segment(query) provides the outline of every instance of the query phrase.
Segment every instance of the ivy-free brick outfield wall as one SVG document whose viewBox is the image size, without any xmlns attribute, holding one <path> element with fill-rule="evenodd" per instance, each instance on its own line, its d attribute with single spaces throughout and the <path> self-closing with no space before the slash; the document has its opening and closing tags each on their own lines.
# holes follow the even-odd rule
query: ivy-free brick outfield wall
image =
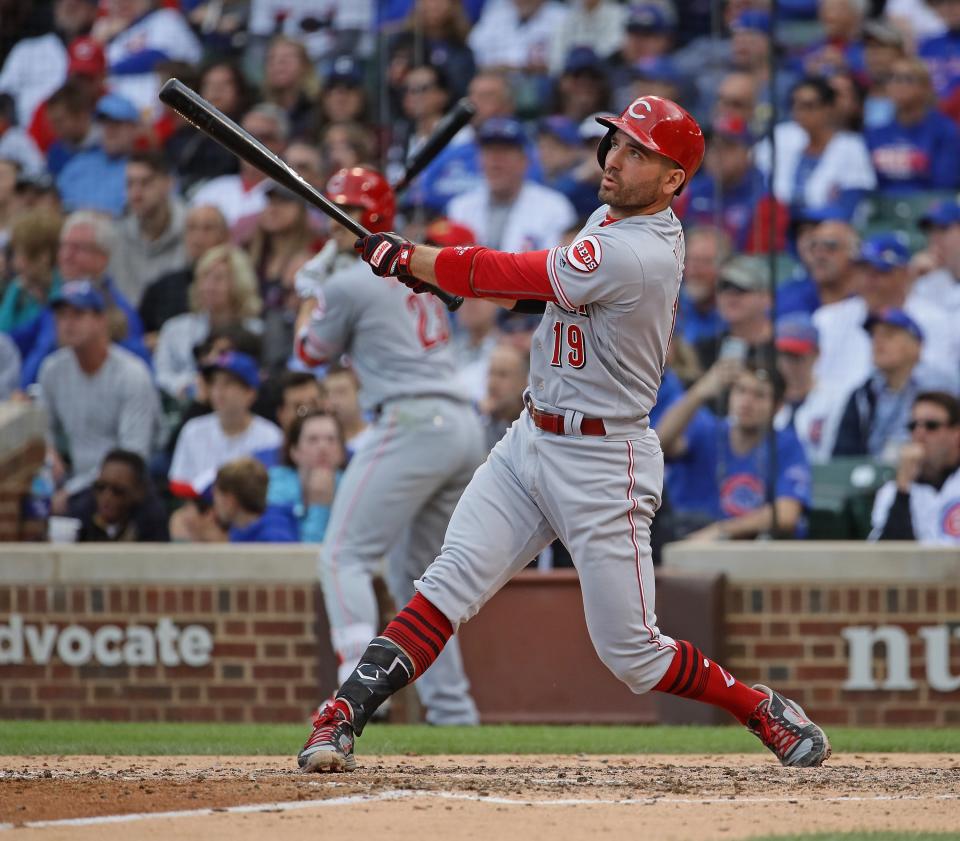
<svg viewBox="0 0 960 841">
<path fill-rule="evenodd" d="M 127 626 L 131 621 L 149 628 L 166 616 L 179 626 L 198 625 L 212 633 L 215 643 L 209 665 L 102 666 L 94 660 L 83 666 L 66 665 L 56 656 L 44 665 L 0 666 L 0 709 L 4 718 L 105 719 L 128 721 L 304 721 L 307 711 L 318 702 L 318 685 L 333 686 L 333 653 L 318 647 L 316 629 L 319 589 L 311 585 L 150 586 L 134 585 L 21 586 L 0 590 L 0 622 L 16 614 L 25 625 L 79 625 L 93 632 L 105 625 Z M 321 664 L 327 666 L 322 681 Z"/>
<path fill-rule="evenodd" d="M 727 575 L 724 624 L 729 668 L 741 680 L 772 685 L 800 703 L 810 715 L 823 724 L 922 726 L 957 726 L 960 722 L 960 679 L 951 691 L 939 691 L 928 680 L 928 646 L 923 629 L 933 629 L 947 640 L 933 659 L 944 669 L 941 680 L 960 675 L 960 553 L 955 549 L 922 548 L 914 544 L 732 544 L 697 549 L 676 545 L 667 549 L 667 567 L 693 572 L 708 569 Z M 903 674 L 916 682 L 914 689 L 883 689 L 888 667 L 886 646 L 879 642 L 862 660 L 877 688 L 868 690 L 844 688 L 851 677 L 850 634 L 875 634 L 878 628 L 890 628 L 893 635 L 906 642 Z"/>
</svg>

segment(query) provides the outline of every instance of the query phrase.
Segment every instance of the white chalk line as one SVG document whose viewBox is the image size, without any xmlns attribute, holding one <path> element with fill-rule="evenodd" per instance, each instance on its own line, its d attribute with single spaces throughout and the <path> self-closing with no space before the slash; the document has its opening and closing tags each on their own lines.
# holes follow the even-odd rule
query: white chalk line
<svg viewBox="0 0 960 841">
<path fill-rule="evenodd" d="M 947 794 L 926 796 L 912 795 L 839 796 L 822 798 L 790 796 L 774 797 L 726 797 L 692 798 L 656 797 L 613 799 L 574 798 L 553 800 L 536 800 L 500 797 L 444 791 L 409 790 L 399 789 L 372 795 L 356 795 L 324 799 L 251 804 L 235 806 L 161 812 L 146 812 L 44 821 L 30 821 L 17 824 L 0 822 L 0 831 L 25 828 L 79 827 L 134 822 L 143 820 L 200 817 L 220 814 L 273 813 L 325 807 L 362 805 L 393 800 L 438 799 L 475 802 L 507 806 L 544 806 L 559 807 L 597 805 L 618 806 L 647 805 L 767 804 L 800 803 L 836 803 L 902 801 L 960 801 L 960 794 Z"/>
</svg>

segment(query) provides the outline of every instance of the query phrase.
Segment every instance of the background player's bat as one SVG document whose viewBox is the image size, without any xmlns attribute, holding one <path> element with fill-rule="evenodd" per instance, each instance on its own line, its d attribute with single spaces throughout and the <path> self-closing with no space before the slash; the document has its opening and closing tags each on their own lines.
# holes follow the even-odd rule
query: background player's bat
<svg viewBox="0 0 960 841">
<path fill-rule="evenodd" d="M 454 136 L 471 120 L 475 113 L 475 108 L 465 96 L 460 99 L 450 111 L 440 120 L 432 133 L 407 163 L 404 173 L 394 187 L 395 193 L 404 190 L 410 183 L 449 143 Z"/>
<path fill-rule="evenodd" d="M 187 121 L 222 146 L 278 183 L 296 194 L 359 237 L 369 236 L 370 232 L 341 208 L 327 199 L 324 195 L 300 176 L 297 172 L 254 137 L 198 94 L 176 79 L 172 78 L 164 83 L 159 92 L 159 99 L 175 111 Z M 431 287 L 431 291 L 442 300 L 451 312 L 459 308 L 464 299 Z"/>
</svg>

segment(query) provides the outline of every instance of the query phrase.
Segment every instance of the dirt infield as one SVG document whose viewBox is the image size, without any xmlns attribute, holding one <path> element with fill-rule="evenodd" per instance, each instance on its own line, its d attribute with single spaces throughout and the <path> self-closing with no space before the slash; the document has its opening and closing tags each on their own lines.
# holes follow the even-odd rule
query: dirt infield
<svg viewBox="0 0 960 841">
<path fill-rule="evenodd" d="M 206 841 L 258 841 L 281 833 L 332 832 L 343 829 L 386 833 L 369 837 L 471 839 L 547 837 L 552 841 L 595 838 L 642 829 L 645 837 L 666 841 L 746 838 L 767 833 L 859 829 L 954 831 L 960 826 L 960 758 L 952 755 L 836 755 L 823 769 L 789 770 L 759 755 L 590 757 L 584 756 L 360 757 L 358 772 L 329 776 L 303 775 L 292 770 L 290 757 L 0 757 L 0 840 L 26 838 L 40 840 L 199 839 Z"/>
</svg>

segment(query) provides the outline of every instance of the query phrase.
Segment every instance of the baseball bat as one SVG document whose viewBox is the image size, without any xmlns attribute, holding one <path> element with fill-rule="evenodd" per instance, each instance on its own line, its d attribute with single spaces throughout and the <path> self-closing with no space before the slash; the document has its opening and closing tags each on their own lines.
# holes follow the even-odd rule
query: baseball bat
<svg viewBox="0 0 960 841">
<path fill-rule="evenodd" d="M 278 183 L 296 194 L 360 238 L 371 235 L 368 230 L 304 179 L 292 168 L 248 132 L 202 97 L 174 77 L 163 83 L 158 98 L 191 124 L 216 142 Z M 443 301 L 449 311 L 455 311 L 464 302 L 461 297 L 451 295 L 440 289 L 430 290 Z"/>
<path fill-rule="evenodd" d="M 433 132 L 408 161 L 403 175 L 393 188 L 398 193 L 406 188 L 410 183 L 449 143 L 452 139 L 475 115 L 475 108 L 465 96 L 459 100 L 455 105 L 438 123 Z"/>
</svg>

